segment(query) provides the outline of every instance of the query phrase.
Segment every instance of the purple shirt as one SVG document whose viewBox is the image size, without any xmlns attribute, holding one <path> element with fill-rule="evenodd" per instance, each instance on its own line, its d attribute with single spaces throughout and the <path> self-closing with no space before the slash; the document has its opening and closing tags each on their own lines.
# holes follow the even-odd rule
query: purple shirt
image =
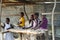
<svg viewBox="0 0 60 40">
<path fill-rule="evenodd" d="M 42 20 L 42 25 L 41 23 L 40 28 L 44 29 L 48 29 L 47 28 L 48 23 L 47 18 L 44 17 Z"/>
</svg>

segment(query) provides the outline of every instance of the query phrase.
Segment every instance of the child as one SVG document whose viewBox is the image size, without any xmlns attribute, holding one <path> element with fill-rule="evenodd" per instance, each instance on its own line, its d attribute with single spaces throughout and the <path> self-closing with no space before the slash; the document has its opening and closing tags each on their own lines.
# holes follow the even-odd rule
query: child
<svg viewBox="0 0 60 40">
<path fill-rule="evenodd" d="M 4 31 L 8 30 L 9 29 L 13 28 L 10 23 L 10 19 L 8 18 L 6 18 L 6 23 L 4 25 Z M 4 34 L 5 38 L 5 40 L 14 40 L 13 34 L 10 32 L 8 32 Z"/>
<path fill-rule="evenodd" d="M 46 29 L 47 31 L 48 21 L 46 17 L 46 15 L 42 15 L 42 21 L 39 27 L 40 29 L 45 31 Z"/>
<path fill-rule="evenodd" d="M 40 13 L 35 13 L 34 16 L 33 27 L 31 28 L 36 29 L 40 23 L 39 14 Z"/>
<path fill-rule="evenodd" d="M 29 22 L 29 24 L 26 28 L 25 26 L 25 29 L 32 28 L 33 27 L 34 15 L 31 15 Z"/>
<path fill-rule="evenodd" d="M 20 27 L 24 28 L 25 24 L 25 22 L 24 13 L 22 11 L 20 15 L 21 17 L 19 20 L 19 27 Z"/>
</svg>

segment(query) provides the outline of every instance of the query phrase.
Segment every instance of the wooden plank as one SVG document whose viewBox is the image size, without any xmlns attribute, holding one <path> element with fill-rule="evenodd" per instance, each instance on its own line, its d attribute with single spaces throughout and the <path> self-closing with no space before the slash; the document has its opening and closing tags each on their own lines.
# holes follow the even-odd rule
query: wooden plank
<svg viewBox="0 0 60 40">
<path fill-rule="evenodd" d="M 21 2 L 27 1 L 34 2 L 38 2 L 45 1 L 47 0 L 10 0 L 12 1 L 8 0 L 1 0 L 4 2 L 18 2 L 16 1 Z"/>
<path fill-rule="evenodd" d="M 2 4 L 9 5 L 7 6 L 11 5 L 9 6 L 13 5 L 11 6 L 16 5 L 14 6 L 21 5 L 25 5 L 23 4 L 30 5 L 34 5 L 36 3 L 34 2 L 28 1 L 24 2 L 20 1 L 13 2 L 9 1 L 2 1 Z"/>
<path fill-rule="evenodd" d="M 10 29 L 4 32 L 1 33 L 6 33 L 7 31 L 11 32 L 20 33 L 31 34 L 39 34 L 43 32 L 39 32 L 27 30 L 18 30 L 14 29 Z"/>
<path fill-rule="evenodd" d="M 12 16 L 21 16 L 18 14 L 0 14 L 1 17 Z"/>
<path fill-rule="evenodd" d="M 20 3 L 25 4 L 23 3 L 28 4 L 35 4 L 35 2 L 31 2 L 27 1 L 28 2 L 1 2 L 4 3 L 17 3 L 15 4 L 19 3 L 20 5 Z"/>
<path fill-rule="evenodd" d="M 25 5 L 22 3 L 6 3 L 3 5 L 10 6 L 18 6 Z M 26 5 L 35 5 L 37 4 L 24 4 Z"/>
</svg>

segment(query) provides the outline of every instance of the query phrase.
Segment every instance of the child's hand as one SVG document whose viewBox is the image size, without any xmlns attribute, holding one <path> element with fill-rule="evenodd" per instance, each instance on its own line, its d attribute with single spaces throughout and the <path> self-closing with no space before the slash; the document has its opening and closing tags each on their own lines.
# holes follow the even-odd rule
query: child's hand
<svg viewBox="0 0 60 40">
<path fill-rule="evenodd" d="M 33 29 L 35 28 L 30 28 Z"/>
<path fill-rule="evenodd" d="M 6 31 L 9 32 L 9 30 Z"/>
<path fill-rule="evenodd" d="M 9 29 L 7 29 L 6 32 L 9 32 Z"/>
</svg>

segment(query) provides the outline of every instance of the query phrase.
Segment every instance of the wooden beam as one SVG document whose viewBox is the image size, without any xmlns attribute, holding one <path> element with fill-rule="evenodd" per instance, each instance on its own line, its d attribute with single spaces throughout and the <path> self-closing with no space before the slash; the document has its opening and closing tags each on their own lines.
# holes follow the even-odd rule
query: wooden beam
<svg viewBox="0 0 60 40">
<path fill-rule="evenodd" d="M 6 0 L 1 0 L 4 2 L 18 2 L 16 1 L 21 2 L 27 2 L 27 0 L 16 0 L 12 1 Z M 49 0 L 29 0 L 29 2 L 44 2 Z"/>
<path fill-rule="evenodd" d="M 24 2 L 5 2 L 1 3 L 7 6 L 17 6 L 24 5 Z M 25 3 L 25 5 L 35 5 L 35 3 L 33 2 L 29 2 Z"/>
<path fill-rule="evenodd" d="M 2 14 L 1 17 L 12 16 L 21 16 L 18 14 Z"/>
<path fill-rule="evenodd" d="M 27 30 L 21 29 L 23 30 L 19 29 L 21 30 L 14 29 L 10 29 L 2 33 L 6 33 L 7 31 L 17 33 L 21 33 L 32 34 L 41 34 L 43 32 L 37 32 L 33 30 Z"/>
<path fill-rule="evenodd" d="M 26 3 L 30 4 L 34 4 L 36 2 L 32 2 L 26 1 L 28 2 L 1 2 L 4 3 L 25 3 L 28 4 Z"/>
</svg>

